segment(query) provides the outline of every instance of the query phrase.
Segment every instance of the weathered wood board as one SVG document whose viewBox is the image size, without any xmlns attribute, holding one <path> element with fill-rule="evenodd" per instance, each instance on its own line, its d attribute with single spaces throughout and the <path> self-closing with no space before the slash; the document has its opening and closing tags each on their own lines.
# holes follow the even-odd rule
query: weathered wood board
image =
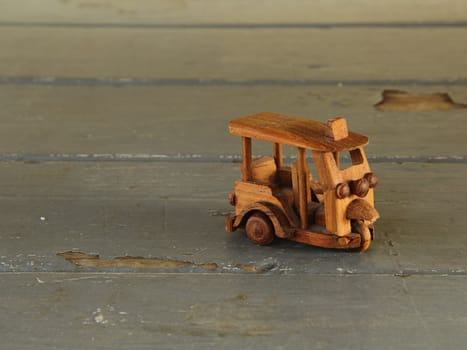
<svg viewBox="0 0 467 350">
<path fill-rule="evenodd" d="M 437 0 L 425 0 L 415 9 L 412 3 L 401 0 L 376 2 L 364 0 L 353 0 L 349 1 L 331 0 L 324 2 L 312 2 L 304 0 L 289 0 L 286 7 L 281 0 L 256 1 L 240 0 L 233 2 L 226 0 L 211 1 L 207 0 L 187 0 L 183 1 L 161 0 L 111 0 L 78 1 L 72 0 L 24 0 L 20 2 L 13 0 L 2 0 L 2 10 L 0 14 L 0 21 L 26 23 L 91 23 L 164 24 L 226 24 L 313 23 L 388 23 L 407 22 L 411 23 L 424 22 L 448 22 L 463 21 L 467 19 L 465 2 L 461 0 L 444 0 L 442 7 Z"/>
<path fill-rule="evenodd" d="M 377 223 L 377 238 L 365 254 L 348 253 L 316 248 L 281 240 L 272 246 L 261 247 L 251 244 L 241 231 L 231 234 L 224 232 L 224 217 L 231 209 L 226 199 L 235 179 L 240 177 L 238 164 L 136 163 L 82 163 L 58 162 L 31 164 L 3 162 L 1 166 L 2 181 L 0 206 L 4 216 L 0 224 L 0 270 L 5 271 L 118 271 L 119 269 L 96 268 L 88 269 L 78 268 L 55 254 L 70 250 L 98 254 L 105 258 L 128 256 L 153 257 L 198 263 L 217 263 L 217 272 L 243 272 L 236 265 L 266 266 L 275 273 L 331 274 L 352 273 L 403 274 L 467 274 L 467 259 L 464 251 L 467 241 L 464 229 L 467 223 L 463 213 L 467 210 L 465 201 L 467 168 L 465 164 L 373 164 L 373 170 L 379 175 L 380 183 L 376 190 L 376 207 L 383 217 Z M 189 267 L 180 271 L 207 272 L 202 269 Z"/>
<path fill-rule="evenodd" d="M 0 33 L 0 76 L 5 77 L 77 78 L 117 78 L 129 80 L 162 79 L 198 80 L 215 79 L 232 81 L 245 80 L 333 80 L 338 82 L 380 80 L 436 80 L 449 81 L 467 78 L 464 63 L 467 59 L 467 52 L 465 48 L 465 28 L 445 28 L 434 30 L 414 29 L 410 31 L 398 28 L 311 29 L 300 28 L 267 30 L 229 29 L 197 29 L 181 30 L 177 29 L 107 28 L 56 28 L 2 27 Z"/>
<path fill-rule="evenodd" d="M 462 348 L 467 340 L 465 333 L 467 315 L 465 290 L 467 286 L 465 276 L 413 276 L 408 278 L 377 275 L 334 276 L 330 275 L 283 275 L 279 278 L 270 275 L 194 274 L 123 274 L 26 273 L 0 275 L 4 292 L 1 300 L 2 314 L 0 324 L 4 343 L 12 350 L 61 348 L 65 346 L 70 349 L 152 349 L 156 347 L 168 349 L 218 349 L 259 348 L 272 346 L 277 349 L 318 347 L 325 348 L 391 349 L 398 348 L 430 349 L 443 348 Z"/>
<path fill-rule="evenodd" d="M 187 156 L 188 160 L 222 160 L 234 155 L 240 155 L 240 138 L 229 135 L 228 120 L 261 111 L 276 111 L 322 121 L 341 115 L 347 118 L 349 130 L 368 135 L 371 141 L 366 151 L 370 157 L 413 157 L 418 160 L 428 157 L 467 157 L 467 121 L 465 109 L 423 112 L 380 112 L 372 106 L 381 100 L 382 87 L 263 87 L 206 87 L 196 88 L 183 86 L 163 87 L 99 87 L 0 85 L 0 104 L 2 108 L 0 115 L 0 154 L 40 155 L 54 159 L 51 155 L 64 154 L 72 158 L 76 155 L 113 154 L 160 158 L 180 158 L 179 154 Z M 446 91 L 457 101 L 467 103 L 467 87 L 437 86 L 438 87 L 408 88 L 409 91 Z M 271 144 L 253 143 L 253 153 L 258 154 L 271 154 Z M 290 155 L 292 151 L 285 149 L 286 155 Z"/>
</svg>

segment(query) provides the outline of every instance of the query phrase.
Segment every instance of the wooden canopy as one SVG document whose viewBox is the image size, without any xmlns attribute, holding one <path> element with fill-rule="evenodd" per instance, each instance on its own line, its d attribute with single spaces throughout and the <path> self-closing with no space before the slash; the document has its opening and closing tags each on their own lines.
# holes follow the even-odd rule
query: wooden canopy
<svg viewBox="0 0 467 350">
<path fill-rule="evenodd" d="M 355 149 L 368 143 L 368 138 L 360 134 L 350 132 L 343 138 L 336 140 L 331 136 L 330 127 L 326 124 L 311 120 L 277 113 L 267 112 L 262 112 L 256 114 L 236 119 L 230 121 L 229 125 L 230 133 L 234 135 L 273 142 L 298 147 L 327 152 L 336 152 Z"/>
</svg>

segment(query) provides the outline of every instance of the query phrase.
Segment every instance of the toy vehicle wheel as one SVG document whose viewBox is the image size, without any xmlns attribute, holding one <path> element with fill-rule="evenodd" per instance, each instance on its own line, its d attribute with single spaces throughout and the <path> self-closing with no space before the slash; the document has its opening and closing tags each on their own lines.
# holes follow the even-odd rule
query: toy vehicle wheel
<svg viewBox="0 0 467 350">
<path fill-rule="evenodd" d="M 261 213 L 253 213 L 248 219 L 245 228 L 246 233 L 248 238 L 254 243 L 260 245 L 267 245 L 271 243 L 274 239 L 274 229 L 272 224 L 265 214 Z"/>
</svg>

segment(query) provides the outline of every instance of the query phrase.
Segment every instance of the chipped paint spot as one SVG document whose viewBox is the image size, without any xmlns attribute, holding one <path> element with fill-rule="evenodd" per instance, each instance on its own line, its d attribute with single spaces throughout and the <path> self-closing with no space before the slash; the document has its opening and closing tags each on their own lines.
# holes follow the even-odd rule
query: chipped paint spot
<svg viewBox="0 0 467 350">
<path fill-rule="evenodd" d="M 98 308 L 93 314 L 93 318 L 95 323 L 100 324 L 105 324 L 109 322 L 104 318 L 104 316 L 100 308 Z"/>
</svg>

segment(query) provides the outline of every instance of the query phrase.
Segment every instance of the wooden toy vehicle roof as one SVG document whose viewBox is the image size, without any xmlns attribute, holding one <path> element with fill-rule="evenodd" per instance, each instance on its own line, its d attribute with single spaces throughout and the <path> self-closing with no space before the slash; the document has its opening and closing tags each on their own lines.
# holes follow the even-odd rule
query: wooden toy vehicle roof
<svg viewBox="0 0 467 350">
<path fill-rule="evenodd" d="M 360 134 L 345 131 L 342 137 L 335 137 L 329 125 L 319 122 L 307 119 L 281 114 L 269 112 L 260 113 L 232 120 L 229 125 L 230 133 L 234 135 L 250 138 L 269 141 L 282 144 L 319 151 L 328 152 L 337 152 L 356 149 L 367 144 L 369 139 L 365 136 Z"/>
</svg>

